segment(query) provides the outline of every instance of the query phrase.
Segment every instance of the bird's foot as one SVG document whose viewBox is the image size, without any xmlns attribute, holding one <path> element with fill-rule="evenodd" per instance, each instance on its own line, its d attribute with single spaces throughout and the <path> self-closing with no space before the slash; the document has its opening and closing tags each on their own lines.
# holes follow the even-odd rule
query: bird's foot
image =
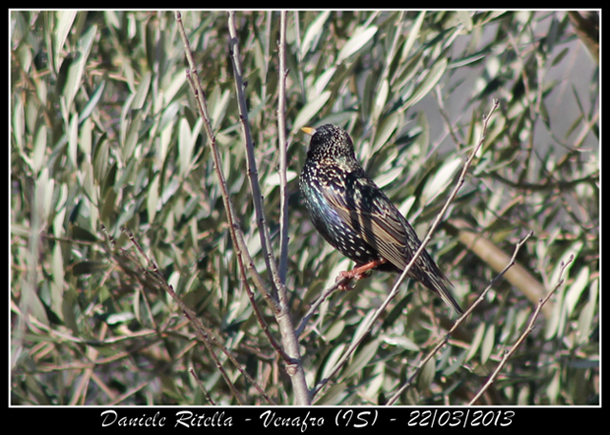
<svg viewBox="0 0 610 435">
<path fill-rule="evenodd" d="M 350 271 L 346 271 L 340 272 L 338 277 L 337 277 L 336 281 L 341 281 L 346 280 L 346 282 L 339 285 L 339 290 L 349 290 L 353 287 L 350 287 L 350 281 L 354 280 L 357 281 L 364 278 L 368 277 L 370 274 L 372 269 L 386 262 L 383 258 L 382 260 L 375 260 L 355 268 Z"/>
</svg>

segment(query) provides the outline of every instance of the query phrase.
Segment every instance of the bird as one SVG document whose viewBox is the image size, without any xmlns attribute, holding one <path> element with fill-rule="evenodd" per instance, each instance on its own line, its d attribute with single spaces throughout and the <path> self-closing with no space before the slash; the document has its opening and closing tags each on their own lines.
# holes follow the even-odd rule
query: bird
<svg viewBox="0 0 610 435">
<path fill-rule="evenodd" d="M 337 280 L 345 278 L 357 280 L 369 275 L 372 270 L 402 273 L 422 243 L 407 220 L 364 170 L 355 155 L 352 139 L 344 129 L 331 124 L 326 124 L 317 128 L 303 127 L 302 131 L 311 136 L 309 148 L 299 179 L 299 188 L 314 227 L 330 245 L 357 264 L 352 271 L 341 272 Z M 423 250 L 408 275 L 435 293 L 459 314 L 463 314 L 463 310 L 450 292 L 452 285 L 426 250 Z"/>
</svg>

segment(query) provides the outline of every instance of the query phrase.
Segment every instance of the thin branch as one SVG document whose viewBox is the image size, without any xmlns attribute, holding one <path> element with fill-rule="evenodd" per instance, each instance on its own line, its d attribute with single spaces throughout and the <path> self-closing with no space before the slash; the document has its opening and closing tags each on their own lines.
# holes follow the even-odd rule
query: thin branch
<svg viewBox="0 0 610 435">
<path fill-rule="evenodd" d="M 226 182 L 222 169 L 220 154 L 216 145 L 215 136 L 212 130 L 210 120 L 206 99 L 196 67 L 192 52 L 181 18 L 180 12 L 175 12 L 177 24 L 184 45 L 189 69 L 187 69 L 187 80 L 195 97 L 200 115 L 204 121 L 204 125 L 209 139 L 213 157 L 213 167 L 219 182 L 221 193 L 227 216 L 231 238 L 235 246 L 240 274 L 244 275 L 243 270 L 244 266 L 248 268 L 254 283 L 263 296 L 274 313 L 279 312 L 279 305 L 277 299 L 268 290 L 262 279 L 254 267 L 254 263 L 247 249 L 241 229 L 238 224 L 233 205 L 230 199 Z"/>
<path fill-rule="evenodd" d="M 286 28 L 287 12 L 283 10 L 280 14 L 280 37 L 278 45 L 279 69 L 278 98 L 278 107 L 277 111 L 278 127 L 279 168 L 280 188 L 280 255 L 279 274 L 281 282 L 285 285 L 286 281 L 288 252 L 288 203 L 287 180 L 286 176 L 287 168 L 287 150 L 285 118 L 286 106 L 286 79 L 288 72 L 286 64 Z M 280 294 L 280 300 L 282 300 L 282 294 Z"/>
<path fill-rule="evenodd" d="M 141 266 L 141 275 L 137 275 L 138 280 L 145 288 L 149 287 L 154 288 L 156 284 L 161 286 L 176 302 L 183 312 L 186 318 L 190 321 L 198 335 L 199 335 L 220 372 L 239 404 L 243 404 L 243 400 L 240 394 L 222 366 L 222 364 L 213 350 L 211 346 L 209 335 L 195 315 L 175 293 L 172 286 L 167 284 L 164 278 L 158 271 L 156 264 L 149 259 L 135 239 L 132 233 L 127 228 L 122 229 L 138 251 L 146 260 L 152 269 L 152 274 L 145 267 Z M 113 256 L 124 270 L 127 263 L 124 258 L 129 256 L 128 252 L 123 250 L 113 251 Z M 139 264 L 133 257 L 129 259 Z"/>
<path fill-rule="evenodd" d="M 203 119 L 207 134 L 210 140 L 214 163 L 214 169 L 218 178 L 229 225 L 231 237 L 235 247 L 240 277 L 254 310 L 258 322 L 269 339 L 270 343 L 282 358 L 290 365 L 294 364 L 300 358 L 294 358 L 287 354 L 272 336 L 266 323 L 256 303 L 255 298 L 247 282 L 245 268 L 248 268 L 255 284 L 276 316 L 282 315 L 280 304 L 273 293 L 269 292 L 255 268 L 243 237 L 243 233 L 237 222 L 235 211 L 229 196 L 221 164 L 220 154 L 216 145 L 215 136 L 212 130 L 205 97 L 194 61 L 191 48 L 182 22 L 180 13 L 176 11 L 176 18 L 180 34 L 182 38 L 189 67 L 187 71 L 187 79 L 196 100 L 199 112 Z"/>
<path fill-rule="evenodd" d="M 440 89 L 440 85 L 437 85 L 434 90 L 433 94 L 436 98 L 439 109 L 439 112 L 444 121 L 447 130 L 449 134 L 452 138 L 455 143 L 456 147 L 459 147 L 464 141 L 458 137 L 458 132 L 454 128 L 445 109 L 444 103 L 442 99 L 442 95 Z M 456 124 L 461 117 L 461 113 L 456 120 Z"/>
<path fill-rule="evenodd" d="M 196 70 L 190 45 L 183 26 L 180 13 L 176 11 L 176 18 L 189 65 L 187 72 L 187 77 L 196 100 L 200 114 L 203 118 L 213 154 L 215 171 L 219 180 L 224 204 L 228 217 L 231 236 L 236 248 L 238 263 L 243 282 L 245 283 L 244 263 L 249 269 L 255 284 L 262 293 L 273 312 L 279 325 L 285 352 L 271 341 L 274 346 L 286 363 L 286 369 L 293 381 L 297 404 L 309 404 L 309 398 L 299 352 L 298 345 L 286 304 L 281 304 L 273 293 L 269 292 L 256 270 L 243 238 L 243 234 L 237 223 L 233 206 L 230 200 L 223 173 L 219 152 L 215 142 L 215 137 L 212 131 L 204 92 Z M 242 118 L 242 125 L 246 131 L 246 136 L 250 138 L 247 119 L 242 116 L 248 112 L 245 108 L 245 97 L 243 93 L 243 81 L 240 70 L 235 27 L 233 14 L 229 14 L 229 26 L 232 30 L 231 42 L 234 46 L 232 51 L 236 80 L 236 85 Z M 251 177 L 253 192 L 253 199 L 256 206 L 262 213 L 262 205 L 258 177 Z M 251 138 L 247 143 L 248 160 L 256 169 Z M 262 317 L 255 307 L 255 312 L 264 331 L 270 336 L 266 323 L 261 322 Z M 275 262 L 268 251 L 265 256 L 268 266 L 275 267 Z M 262 237 L 268 241 L 268 230 L 264 224 L 264 216 L 259 221 L 262 225 L 262 236 L 267 232 L 267 237 Z M 248 295 L 255 306 L 254 297 L 246 286 Z M 284 287 L 279 281 L 274 281 L 276 287 Z M 277 273 L 271 275 L 278 277 Z"/>
<path fill-rule="evenodd" d="M 562 260 L 560 267 L 560 279 L 552 290 L 547 294 L 545 298 L 541 299 L 538 304 L 525 331 L 521 335 L 510 350 L 505 350 L 503 357 L 498 365 L 485 384 L 470 402 L 468 406 L 472 406 L 493 383 L 502 369 L 517 349 L 523 342 L 528 335 L 533 331 L 535 322 L 545 304 L 559 287 L 563 284 L 564 280 L 562 277 L 566 267 L 573 261 L 574 256 L 573 253 L 565 263 Z"/>
<path fill-rule="evenodd" d="M 156 263 L 149 258 L 136 240 L 131 231 L 124 227 L 125 233 L 141 255 L 147 262 L 151 270 L 142 267 L 142 276 L 138 278 L 142 284 L 148 285 L 152 282 L 146 279 L 148 277 L 152 278 L 153 284 L 160 285 L 174 300 L 178 305 L 185 316 L 190 322 L 208 350 L 221 374 L 231 389 L 236 399 L 241 404 L 245 404 L 240 394 L 222 366 L 222 364 L 211 347 L 211 343 L 215 343 L 240 372 L 259 392 L 270 404 L 276 404 L 258 384 L 243 368 L 239 363 L 220 341 L 213 332 L 203 325 L 196 315 L 178 296 L 159 271 Z"/>
<path fill-rule="evenodd" d="M 272 335 L 268 325 L 256 302 L 256 299 L 247 281 L 243 275 L 242 277 L 242 282 L 246 291 L 248 297 L 252 306 L 256 317 L 260 325 L 267 337 L 271 345 L 282 358 L 285 361 L 292 361 L 292 359 L 284 350 L 279 344 L 273 335 Z"/>
<path fill-rule="evenodd" d="M 491 171 L 483 173 L 488 176 L 489 176 L 514 189 L 517 189 L 536 192 L 554 190 L 558 189 L 563 190 L 571 189 L 582 183 L 593 184 L 599 180 L 599 170 L 596 170 L 592 173 L 579 178 L 568 180 L 559 180 L 549 177 L 542 183 L 532 183 L 520 181 L 515 182 L 500 175 L 496 172 Z"/>
<path fill-rule="evenodd" d="M 308 311 L 302 319 L 295 333 L 296 333 L 297 337 L 300 337 L 307 323 L 311 317 L 317 310 L 320 305 L 336 290 L 340 287 L 349 283 L 350 278 L 342 278 L 333 285 L 324 291 L 321 295 L 310 307 Z"/>
<path fill-rule="evenodd" d="M 246 153 L 248 169 L 248 173 L 261 241 L 261 246 L 268 271 L 279 297 L 279 310 L 275 310 L 274 314 L 279 327 L 283 346 L 288 359 L 285 358 L 286 370 L 290 377 L 294 391 L 295 405 L 307 405 L 311 403 L 301 359 L 299 345 L 290 314 L 285 285 L 280 277 L 270 241 L 270 236 L 263 209 L 262 198 L 257 171 L 253 145 L 248 120 L 248 113 L 246 103 L 237 35 L 235 24 L 235 13 L 231 11 L 228 15 L 228 23 L 230 38 L 230 49 L 235 81 L 238 105 L 246 146 Z"/>
<path fill-rule="evenodd" d="M 131 388 L 123 394 L 121 396 L 117 397 L 107 405 L 109 406 L 113 406 L 119 404 L 148 385 L 151 381 L 150 380 L 142 382 L 136 386 Z"/>
<path fill-rule="evenodd" d="M 516 244 L 514 252 L 510 260 L 503 270 L 494 278 L 479 296 L 477 299 L 455 323 L 443 338 L 428 354 L 420 363 L 414 372 L 403 386 L 391 397 L 387 403 L 388 406 L 392 405 L 400 396 L 412 383 L 425 365 L 448 341 L 450 337 L 453 333 L 465 320 L 484 299 L 486 295 L 499 279 L 501 279 L 510 268 L 515 265 L 517 255 L 520 249 L 531 236 L 534 232 L 530 232 L 521 240 Z"/>
<path fill-rule="evenodd" d="M 497 272 L 501 271 L 509 258 L 507 254 L 464 220 L 459 218 L 451 219 L 447 221 L 447 228 L 450 233 L 455 233 L 458 240 L 466 246 L 468 250 L 474 253 Z M 517 263 L 506 273 L 505 279 L 518 289 L 534 304 L 542 297 L 546 294 L 546 289 L 527 269 L 518 263 Z M 552 304 L 546 304 L 542 311 L 547 321 L 552 316 Z"/>
<path fill-rule="evenodd" d="M 232 62 L 238 107 L 242 129 L 243 137 L 246 147 L 246 157 L 247 173 L 252 194 L 252 198 L 255 208 L 257 224 L 261 241 L 261 248 L 267 268 L 270 280 L 274 283 L 275 288 L 278 292 L 284 286 L 279 275 L 278 267 L 276 263 L 270 238 L 270 234 L 264 211 L 255 155 L 254 152 L 254 145 L 249 124 L 247 104 L 244 91 L 245 87 L 242 71 L 234 11 L 228 11 L 228 20 L 230 55 Z"/>
<path fill-rule="evenodd" d="M 446 201 L 442 209 L 431 226 L 426 236 L 399 278 L 397 280 L 390 293 L 382 304 L 369 319 L 360 336 L 355 338 L 350 346 L 329 372 L 327 377 L 321 380 L 312 391 L 312 397 L 329 381 L 347 361 L 369 331 L 374 323 L 389 304 L 394 297 L 398 294 L 399 286 L 409 273 L 419 256 L 431 239 L 432 235 L 438 226 L 441 220 L 460 189 L 464 183 L 467 172 L 484 141 L 488 123 L 492 115 L 499 105 L 499 101 L 495 99 L 492 107 L 488 115 L 483 118 L 483 125 L 479 140 L 469 157 L 464 164 L 462 171 L 454 189 Z"/>
<path fill-rule="evenodd" d="M 199 378 L 196 374 L 194 369 L 191 367 L 189 367 L 189 371 L 200 387 L 209 403 L 213 406 L 216 406 L 216 404 L 203 384 Z"/>
</svg>

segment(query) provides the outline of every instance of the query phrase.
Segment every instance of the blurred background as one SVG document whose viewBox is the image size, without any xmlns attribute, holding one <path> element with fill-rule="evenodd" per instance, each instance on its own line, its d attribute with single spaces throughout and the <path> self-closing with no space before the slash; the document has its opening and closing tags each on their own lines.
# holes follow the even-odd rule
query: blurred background
<svg viewBox="0 0 610 435">
<path fill-rule="evenodd" d="M 453 188 L 465 159 L 475 146 L 494 98 L 500 101 L 466 181 L 427 248 L 454 286 L 454 295 L 467 309 L 508 262 L 519 240 L 534 232 L 517 254 L 518 266 L 495 284 L 478 307 L 395 403 L 405 405 L 465 405 L 481 389 L 504 355 L 525 331 L 540 299 L 564 280 L 537 318 L 534 329 L 519 346 L 477 404 L 512 405 L 599 405 L 599 11 L 446 11 L 288 11 L 286 111 L 290 240 L 286 281 L 295 326 L 315 299 L 352 265 L 321 239 L 311 225 L 297 187 L 309 140 L 299 128 L 334 123 L 350 132 L 361 163 L 423 237 Z M 226 381 L 174 301 L 147 274 L 150 265 L 120 229 L 125 225 L 168 282 L 237 361 L 239 368 L 214 347 L 231 381 L 250 405 L 269 403 L 238 370 L 245 370 L 276 404 L 292 403 L 291 385 L 283 365 L 254 317 L 240 277 L 209 145 L 185 76 L 185 54 L 173 11 L 10 11 L 10 169 L 11 401 L 12 405 L 237 404 Z M 409 280 L 344 368 L 313 400 L 319 405 L 384 405 L 452 325 L 449 309 L 420 285 Z M 245 165 L 245 148 L 236 101 L 226 13 L 215 11 L 182 12 L 182 18 L 199 70 L 230 194 L 257 270 L 267 277 Z M 266 216 L 276 254 L 279 250 L 278 69 L 279 12 L 238 10 L 236 18 L 245 89 Z M 308 386 L 320 381 L 354 337 L 363 318 L 382 302 L 397 276 L 377 272 L 350 291 L 336 292 L 316 311 L 299 339 Z M 257 294 L 272 333 L 279 337 L 273 316 Z"/>
</svg>

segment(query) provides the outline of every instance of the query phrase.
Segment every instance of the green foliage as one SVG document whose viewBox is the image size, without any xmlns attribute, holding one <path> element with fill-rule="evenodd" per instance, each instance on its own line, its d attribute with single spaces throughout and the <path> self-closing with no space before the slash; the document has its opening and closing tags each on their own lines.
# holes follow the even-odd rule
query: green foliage
<svg viewBox="0 0 610 435">
<path fill-rule="evenodd" d="M 292 404 L 292 387 L 283 363 L 255 318 L 239 272 L 208 139 L 185 76 L 185 51 L 173 13 L 131 12 L 11 12 L 11 391 L 13 404 L 207 404 L 206 395 L 188 369 L 192 368 L 215 404 L 238 404 L 205 346 L 172 299 L 149 275 L 151 266 L 120 229 L 126 225 L 168 283 L 262 389 L 278 404 Z M 549 292 L 560 280 L 561 263 L 573 255 L 561 285 L 531 332 L 478 403 L 531 405 L 546 404 L 597 404 L 599 396 L 599 68 L 575 35 L 566 12 L 325 12 L 288 12 L 286 117 L 288 141 L 289 241 L 287 285 L 293 321 L 297 326 L 312 302 L 350 265 L 314 231 L 298 195 L 298 177 L 309 141 L 299 127 L 335 123 L 349 130 L 362 163 L 423 236 L 451 190 L 465 158 L 476 142 L 493 97 L 500 100 L 479 155 L 443 226 L 427 247 L 452 282 L 463 307 L 468 307 L 497 274 L 485 258 L 460 241 L 451 221 L 461 218 L 508 255 L 529 230 L 535 234 L 520 250 L 518 260 Z M 416 283 L 408 283 L 345 365 L 313 400 L 318 405 L 386 404 L 451 325 L 446 307 Z M 445 346 L 423 368 L 415 382 L 397 399 L 400 404 L 466 404 L 480 390 L 505 353 L 526 329 L 537 302 L 506 280 L 501 279 Z M 181 15 L 198 66 L 229 190 L 255 269 L 267 277 L 246 169 L 246 156 L 228 50 L 227 14 L 216 12 L 188 12 Z M 237 24 L 245 89 L 266 216 L 276 254 L 279 250 L 280 191 L 277 130 L 279 13 L 273 12 L 238 12 Z M 308 387 L 315 387 L 360 332 L 359 327 L 388 292 L 397 276 L 377 272 L 348 292 L 335 292 L 314 314 L 299 340 Z M 265 399 L 216 346 L 212 347 L 246 404 L 267 404 Z M 274 336 L 280 341 L 274 316 L 257 293 L 258 304 Z"/>
</svg>

